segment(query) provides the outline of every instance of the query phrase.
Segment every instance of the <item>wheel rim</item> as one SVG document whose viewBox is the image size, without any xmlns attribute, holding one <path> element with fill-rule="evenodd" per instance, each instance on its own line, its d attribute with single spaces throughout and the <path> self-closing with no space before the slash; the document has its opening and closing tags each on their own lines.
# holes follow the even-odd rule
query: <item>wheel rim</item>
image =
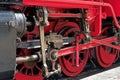
<svg viewBox="0 0 120 80">
<path fill-rule="evenodd" d="M 103 46 L 99 46 L 98 48 L 97 46 L 97 56 L 98 62 L 102 68 L 103 67 L 106 68 L 111 66 L 114 62 L 116 58 L 117 52 L 117 50 L 113 49 L 107 50 L 108 47 Z"/>
<path fill-rule="evenodd" d="M 83 72 L 83 70 L 86 65 L 88 58 L 88 51 L 86 50 L 78 52 L 80 53 L 79 56 L 79 67 L 77 66 L 76 65 L 75 59 L 76 60 L 75 56 L 76 58 L 75 53 L 65 56 L 59 58 L 59 62 L 61 66 L 63 73 L 68 76 L 74 76 L 78 75 L 82 70 Z M 78 25 L 77 27 L 76 23 L 74 26 L 76 27 L 74 27 L 67 25 L 66 25 L 60 29 L 56 29 L 59 31 L 56 31 L 60 33 L 58 34 L 60 34 L 66 37 L 66 36 L 71 37 L 75 37 L 76 33 L 81 31 L 80 30 L 79 26 Z M 74 45 L 74 43 L 72 43 L 68 46 Z"/>
<path fill-rule="evenodd" d="M 39 62 L 25 62 L 23 63 L 19 63 L 16 68 L 17 68 L 17 72 L 18 71 L 15 75 L 15 79 L 18 80 L 42 80 L 43 78 L 42 73 L 42 69 L 39 67 L 41 67 L 41 63 Z M 30 55 L 31 52 L 32 54 L 32 50 L 25 49 L 21 49 L 19 54 L 16 55 L 19 56 L 25 56 Z"/>
</svg>

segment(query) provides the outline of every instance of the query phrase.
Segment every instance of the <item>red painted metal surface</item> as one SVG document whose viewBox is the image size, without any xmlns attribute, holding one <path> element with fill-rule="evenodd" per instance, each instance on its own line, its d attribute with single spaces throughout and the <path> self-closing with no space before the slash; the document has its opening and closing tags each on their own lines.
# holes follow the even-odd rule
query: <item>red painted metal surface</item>
<svg viewBox="0 0 120 80">
<path fill-rule="evenodd" d="M 75 23 L 77 23 L 77 19 L 75 22 L 68 21 L 70 20 L 63 19 L 64 17 L 71 18 L 69 17 L 76 18 L 80 18 L 81 16 L 80 14 L 76 14 L 68 12 L 67 13 L 67 9 L 73 9 L 78 8 L 87 9 L 85 14 L 84 15 L 85 20 L 89 22 L 91 31 L 90 33 L 92 37 L 95 36 L 97 36 L 103 33 L 104 32 L 102 29 L 102 21 L 103 17 L 105 20 L 108 16 L 113 17 L 115 24 L 117 28 L 120 28 L 120 26 L 117 21 L 116 16 L 120 16 L 120 10 L 119 12 L 120 7 L 118 1 L 116 0 L 112 1 L 114 0 L 23 0 L 23 4 L 26 6 L 42 6 L 47 7 L 49 19 L 56 19 L 60 18 L 56 24 L 56 21 L 51 21 L 49 26 L 47 27 L 45 27 L 45 34 L 50 32 L 51 31 L 56 32 L 59 34 L 63 32 L 61 31 L 68 27 L 67 31 L 62 31 L 66 33 L 63 33 L 62 36 L 68 36 L 70 33 L 75 32 L 80 32 L 80 28 L 78 24 Z M 85 44 L 80 44 L 79 41 L 80 39 L 81 41 L 82 37 L 74 35 L 74 36 L 71 37 L 76 37 L 76 41 L 73 43 L 69 44 L 69 48 L 68 46 L 63 46 L 64 48 L 59 50 L 58 53 L 59 61 L 62 68 L 62 70 L 66 75 L 70 76 L 74 76 L 80 73 L 84 68 L 86 64 L 90 53 L 88 49 L 90 48 L 97 47 L 97 58 L 100 65 L 105 68 L 111 66 L 115 59 L 118 52 L 117 50 L 120 50 L 120 47 L 116 45 L 111 44 L 111 43 L 116 41 L 117 39 L 117 37 L 115 36 L 103 39 L 94 39 L 90 42 L 88 42 Z M 16 79 L 19 80 L 24 78 L 24 80 L 34 80 L 43 79 L 43 77 L 41 76 L 42 72 L 40 68 L 38 68 L 42 65 L 37 65 L 38 70 L 41 74 L 37 75 L 33 75 L 31 76 L 27 74 L 22 74 L 22 72 L 20 70 L 16 75 Z M 31 33 L 37 35 L 39 35 L 39 31 L 37 26 L 32 32 L 26 32 L 26 35 L 31 35 Z M 35 68 L 33 67 L 32 68 L 26 65 L 26 63 L 24 63 L 24 67 L 28 67 L 26 68 L 29 69 L 33 70 Z M 109 50 L 105 49 L 109 47 L 111 47 L 111 51 L 113 51 L 114 52 L 107 51 Z M 33 66 L 36 66 L 37 63 L 36 62 Z M 63 10 L 61 9 L 66 9 L 66 13 L 65 10 L 61 11 Z M 88 13 L 90 14 L 88 17 Z M 23 8 L 22 6 L 21 11 Z M 103 29 L 106 30 L 108 29 Z M 52 9 L 53 7 L 53 11 Z M 82 58 L 81 56 L 82 54 Z"/>
<path fill-rule="evenodd" d="M 77 6 L 85 8 L 88 8 L 90 6 L 86 4 L 85 5 L 79 5 L 80 4 L 78 2 L 80 1 L 76 0 L 75 1 L 73 0 L 23 0 L 23 4 L 27 5 L 30 6 L 28 5 L 39 6 L 45 6 L 52 7 L 65 8 L 78 8 Z M 73 2 L 74 5 L 72 5 Z M 66 3 L 67 3 L 67 4 L 66 5 Z M 74 4 L 75 3 L 77 4 Z"/>
<path fill-rule="evenodd" d="M 120 17 L 120 9 L 119 11 L 120 7 L 120 0 L 102 0 L 105 2 L 111 4 L 114 10 L 117 17 Z M 112 16 L 112 13 L 111 13 L 109 8 L 105 8 L 103 9 L 107 14 L 108 16 Z"/>
<path fill-rule="evenodd" d="M 24 63 L 18 63 L 17 65 L 17 69 L 18 71 L 15 75 L 15 79 L 18 80 L 36 80 L 40 79 L 41 80 L 43 79 L 42 72 L 43 72 L 41 68 L 40 69 L 41 65 L 41 64 L 37 62 L 26 62 Z M 21 49 L 19 54 L 16 55 L 19 56 L 26 56 L 32 54 L 30 53 L 34 51 L 26 49 Z"/>
<path fill-rule="evenodd" d="M 90 20 L 88 21 L 90 25 L 91 31 L 91 35 L 93 36 L 97 36 L 101 34 L 102 28 L 102 7 L 98 7 L 96 10 L 95 8 L 96 12 L 94 12 L 94 17 L 93 15 L 94 19 L 93 20 Z M 94 23 L 93 21 L 94 20 Z M 93 22 L 93 23 L 92 24 L 92 22 Z"/>
<path fill-rule="evenodd" d="M 83 1 L 75 0 L 77 1 L 71 0 L 38 0 L 40 1 L 36 0 L 23 0 L 23 4 L 25 5 L 32 6 L 43 6 L 52 7 L 67 8 L 88 8 L 90 6 L 96 6 L 100 7 L 100 6 L 104 7 L 108 7 L 110 10 L 110 11 L 112 14 L 115 24 L 117 28 L 120 28 L 120 25 L 119 25 L 117 20 L 116 17 L 114 10 L 111 4 L 102 2 L 88 1 Z"/>
<path fill-rule="evenodd" d="M 76 66 L 80 66 L 79 63 L 79 38 L 80 40 L 79 36 L 76 36 Z"/>
<path fill-rule="evenodd" d="M 116 37 L 109 37 L 111 38 L 106 38 L 99 41 L 100 40 L 94 40 L 91 42 L 87 44 L 79 45 L 79 51 L 91 48 L 101 45 L 103 45 L 107 46 L 108 45 L 109 46 L 109 43 L 116 41 Z M 68 55 L 74 53 L 76 51 L 76 47 L 74 46 L 66 48 L 65 48 L 58 51 L 58 55 L 59 57 L 62 56 Z M 110 46 L 116 48 L 120 49 L 120 47 L 115 47 L 114 45 Z M 104 43 L 108 43 L 108 44 L 104 44 Z M 98 45 L 98 43 L 99 43 L 99 44 Z"/>
<path fill-rule="evenodd" d="M 43 75 L 42 77 L 43 70 L 42 72 L 41 66 L 42 64 L 38 62 L 33 62 L 35 61 L 31 62 L 28 62 L 18 63 L 16 67 L 17 71 L 18 71 L 15 75 L 15 79 L 18 80 L 43 80 Z M 33 31 L 31 32 L 26 31 L 25 36 L 24 34 L 23 40 L 27 40 L 25 41 L 29 40 L 33 40 L 33 38 L 36 34 L 36 36 L 39 35 L 38 27 L 35 27 Z M 31 49 L 21 48 L 23 49 L 19 49 L 17 53 L 17 57 L 24 56 L 32 55 L 34 52 L 34 51 L 35 50 Z"/>
<path fill-rule="evenodd" d="M 61 17 L 66 18 L 72 18 L 70 17 L 77 18 L 81 18 L 81 15 L 80 14 L 76 14 L 64 13 L 49 13 L 48 16 L 54 18 L 63 18 Z"/>
<path fill-rule="evenodd" d="M 81 34 L 76 36 L 76 42 L 75 40 L 76 44 L 76 48 L 75 46 L 76 50 L 76 53 L 75 51 L 76 55 L 76 66 L 80 66 L 80 59 L 79 55 L 80 57 L 79 48 L 79 44 L 80 44 L 79 40 L 83 41 L 81 40 L 85 39 L 85 35 L 81 33 Z M 82 44 L 81 43 L 81 45 L 82 45 Z M 87 54 L 88 54 L 88 53 L 87 52 Z M 86 56 L 87 56 L 87 55 L 86 54 Z"/>
<path fill-rule="evenodd" d="M 119 53 L 118 50 L 108 47 L 104 46 L 101 46 L 97 47 L 97 48 L 96 52 L 97 50 L 96 54 L 98 61 L 98 62 L 100 65 L 101 66 L 105 68 L 110 67 L 114 62 L 118 53 Z"/>
<path fill-rule="evenodd" d="M 15 75 L 15 79 L 18 80 L 43 80 L 43 77 L 41 76 L 33 76 L 25 75 L 21 73 L 16 73 Z"/>
<path fill-rule="evenodd" d="M 76 58 L 74 54 L 72 54 L 59 58 L 59 61 L 63 72 L 68 76 L 75 76 L 79 74 L 81 72 L 82 72 L 85 67 L 86 63 L 87 63 L 88 57 L 89 52 L 85 50 L 84 51 L 80 51 L 79 54 L 79 59 L 78 57 L 79 63 L 79 67 L 78 65 L 76 66 L 75 62 L 76 64 Z"/>
<path fill-rule="evenodd" d="M 63 22 L 58 22 L 58 23 L 54 29 L 54 32 L 60 33 L 59 32 L 66 27 L 74 27 L 72 28 L 73 30 L 76 29 L 79 31 L 79 25 L 74 22 L 65 21 Z M 68 31 L 67 30 L 66 35 L 70 32 L 72 31 Z"/>
<path fill-rule="evenodd" d="M 68 46 L 75 45 L 76 45 L 75 48 L 75 52 L 72 53 L 74 54 L 70 54 L 66 56 L 63 56 L 59 58 L 59 62 L 63 72 L 68 76 L 74 76 L 78 75 L 81 71 L 83 71 L 84 68 L 87 62 L 89 53 L 88 52 L 87 50 L 79 51 L 79 41 L 80 37 L 81 39 L 85 38 L 83 36 L 79 36 L 79 34 L 77 37 L 75 33 L 78 32 L 80 32 L 80 29 L 78 25 L 77 27 L 75 22 L 72 22 L 73 23 L 76 25 L 71 25 L 68 23 L 72 23 L 70 22 L 68 22 L 67 26 L 63 25 L 61 25 L 65 27 L 62 27 L 64 28 L 60 27 L 61 29 L 59 30 L 64 30 L 64 29 L 66 30 L 62 32 L 64 33 L 62 33 L 59 31 L 63 36 L 74 37 L 76 36 L 76 42 L 75 43 L 77 44 L 72 43 Z M 72 34 L 74 35 L 69 35 Z M 67 31 L 66 29 L 67 27 Z"/>
</svg>

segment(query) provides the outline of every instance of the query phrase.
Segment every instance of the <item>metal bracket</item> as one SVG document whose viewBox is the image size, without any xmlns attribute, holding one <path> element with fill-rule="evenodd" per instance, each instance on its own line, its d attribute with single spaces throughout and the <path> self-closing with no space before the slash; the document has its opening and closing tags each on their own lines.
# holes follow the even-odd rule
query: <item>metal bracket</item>
<svg viewBox="0 0 120 80">
<path fill-rule="evenodd" d="M 39 25 L 43 26 L 48 26 L 49 25 L 48 18 L 48 13 L 46 8 L 44 7 L 38 7 L 36 11 L 39 24 Z M 40 27 L 41 26 L 39 26 L 39 27 Z"/>
<path fill-rule="evenodd" d="M 54 73 L 58 73 L 62 70 L 59 68 L 60 69 L 55 69 L 55 70 L 50 72 L 48 71 L 48 67 L 46 61 L 47 61 L 46 56 L 47 58 L 45 50 L 46 49 L 45 44 L 46 46 L 45 41 L 44 28 L 44 26 L 48 26 L 49 24 L 48 20 L 48 16 L 47 9 L 45 7 L 41 7 L 37 9 L 37 16 L 39 23 L 40 39 L 41 46 L 42 58 L 43 64 L 45 72 L 45 76 L 48 77 Z"/>
</svg>

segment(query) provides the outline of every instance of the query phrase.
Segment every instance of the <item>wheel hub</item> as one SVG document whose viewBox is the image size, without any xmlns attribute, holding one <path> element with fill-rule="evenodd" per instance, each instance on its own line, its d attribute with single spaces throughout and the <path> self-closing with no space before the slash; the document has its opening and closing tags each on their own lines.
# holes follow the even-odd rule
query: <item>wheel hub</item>
<svg viewBox="0 0 120 80">
<path fill-rule="evenodd" d="M 31 62 L 26 62 L 25 64 L 30 67 L 31 67 L 35 66 L 33 65 L 37 63 L 33 61 L 29 61 Z"/>
</svg>

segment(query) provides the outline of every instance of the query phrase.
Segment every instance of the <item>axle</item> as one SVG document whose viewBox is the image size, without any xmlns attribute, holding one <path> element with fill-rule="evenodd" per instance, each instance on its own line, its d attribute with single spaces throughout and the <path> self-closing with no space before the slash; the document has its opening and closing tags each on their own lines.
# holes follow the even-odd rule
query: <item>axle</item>
<svg viewBox="0 0 120 80">
<path fill-rule="evenodd" d="M 39 60 L 39 56 L 36 54 L 32 55 L 23 57 L 17 57 L 16 59 L 16 63 L 19 63 L 32 61 L 38 61 Z"/>
</svg>

